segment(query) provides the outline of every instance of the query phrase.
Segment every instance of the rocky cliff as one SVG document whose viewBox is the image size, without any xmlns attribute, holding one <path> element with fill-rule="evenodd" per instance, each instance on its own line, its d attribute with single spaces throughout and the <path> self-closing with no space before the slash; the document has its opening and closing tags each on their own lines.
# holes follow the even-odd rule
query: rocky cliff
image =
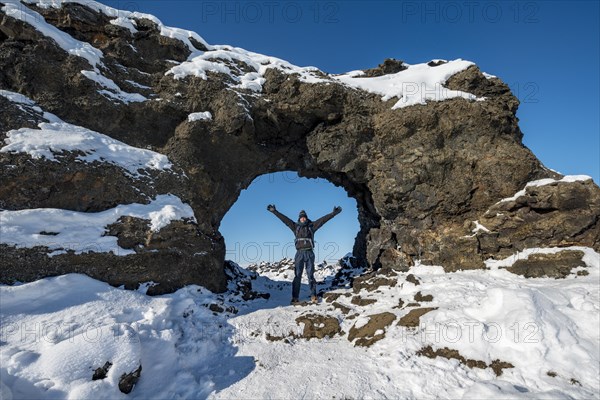
<svg viewBox="0 0 600 400">
<path fill-rule="evenodd" d="M 565 178 L 545 168 L 523 144 L 516 113 L 519 102 L 501 80 L 483 73 L 472 62 L 435 60 L 415 66 L 389 59 L 379 67 L 336 76 L 230 46 L 211 46 L 193 32 L 167 27 L 153 16 L 116 10 L 97 3 L 0 0 L 0 156 L 2 225 L 0 281 L 9 283 L 77 271 L 119 286 L 135 287 L 141 282 L 154 281 L 153 293 L 164 293 L 194 282 L 216 291 L 225 290 L 224 241 L 219 232 L 220 221 L 244 189 L 261 174 L 292 170 L 303 176 L 325 178 L 357 199 L 360 228 L 353 247 L 356 259 L 372 267 L 405 270 L 416 261 L 441 265 L 448 271 L 485 267 L 484 260 L 505 257 L 527 248 L 585 246 L 600 250 L 600 188 L 586 177 Z M 97 234 L 88 234 L 95 221 Z"/>
</svg>

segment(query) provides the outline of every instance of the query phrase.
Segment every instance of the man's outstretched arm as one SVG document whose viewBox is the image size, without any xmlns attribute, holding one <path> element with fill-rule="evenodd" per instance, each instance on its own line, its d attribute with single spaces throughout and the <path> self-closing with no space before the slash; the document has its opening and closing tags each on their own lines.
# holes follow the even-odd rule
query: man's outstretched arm
<svg viewBox="0 0 600 400">
<path fill-rule="evenodd" d="M 267 210 L 271 212 L 275 215 L 287 226 L 293 231 L 295 230 L 295 223 L 289 218 L 283 214 L 276 210 L 275 205 L 267 205 Z"/>
<path fill-rule="evenodd" d="M 313 230 L 315 231 L 321 227 L 327 222 L 335 216 L 341 212 L 342 208 L 338 206 L 336 206 L 331 213 L 328 214 L 320 218 L 313 222 Z"/>
</svg>

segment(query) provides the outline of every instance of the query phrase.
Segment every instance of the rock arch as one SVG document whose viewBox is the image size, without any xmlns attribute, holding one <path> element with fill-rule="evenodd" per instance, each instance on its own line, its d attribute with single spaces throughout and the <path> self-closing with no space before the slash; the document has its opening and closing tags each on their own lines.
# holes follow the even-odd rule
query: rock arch
<svg viewBox="0 0 600 400">
<path fill-rule="evenodd" d="M 356 257 L 358 262 L 362 264 L 367 264 L 366 251 L 366 240 L 368 232 L 373 228 L 379 227 L 380 218 L 375 209 L 373 203 L 372 195 L 368 187 L 359 185 L 354 182 L 342 174 L 333 175 L 327 174 L 317 170 L 315 171 L 299 168 L 295 170 L 283 167 L 283 169 L 259 174 L 252 180 L 250 185 L 244 186 L 232 196 L 235 200 L 231 206 L 237 201 L 242 189 L 248 189 L 255 179 L 266 175 L 278 172 L 293 172 L 298 173 L 301 178 L 321 178 L 334 185 L 343 189 L 347 195 L 356 201 L 356 208 L 359 226 L 359 229 L 354 239 L 352 250 L 352 254 Z M 230 209 L 218 220 L 220 222 Z M 284 161 L 277 165 L 288 165 Z M 319 193 L 311 193 L 311 195 L 319 196 Z"/>
</svg>

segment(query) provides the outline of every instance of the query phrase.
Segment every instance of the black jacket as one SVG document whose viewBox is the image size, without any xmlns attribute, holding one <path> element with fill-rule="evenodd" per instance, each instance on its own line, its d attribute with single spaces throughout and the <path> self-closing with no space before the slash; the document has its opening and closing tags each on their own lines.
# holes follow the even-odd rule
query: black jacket
<svg viewBox="0 0 600 400">
<path fill-rule="evenodd" d="M 295 236 L 296 249 L 300 250 L 307 249 L 312 249 L 314 246 L 314 233 L 327 222 L 334 217 L 338 213 L 332 212 L 314 221 L 309 220 L 304 225 L 298 222 L 295 222 L 288 217 L 276 210 L 272 212 L 287 226 L 291 229 Z M 311 239 L 309 240 L 303 240 L 305 239 Z"/>
</svg>

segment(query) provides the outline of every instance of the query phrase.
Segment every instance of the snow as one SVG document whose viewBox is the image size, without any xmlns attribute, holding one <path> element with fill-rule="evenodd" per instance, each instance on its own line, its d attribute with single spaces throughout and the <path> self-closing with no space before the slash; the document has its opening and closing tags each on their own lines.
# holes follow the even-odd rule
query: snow
<svg viewBox="0 0 600 400">
<path fill-rule="evenodd" d="M 23 5 L 17 0 L 2 0 L 3 5 L 2 10 L 6 15 L 31 25 L 42 34 L 52 39 L 62 48 L 70 54 L 86 59 L 93 68 L 103 65 L 101 59 L 103 56 L 102 52 L 88 43 L 77 40 L 68 34 L 49 24 L 45 20 L 40 14 Z M 27 3 L 33 3 L 31 0 Z"/>
<path fill-rule="evenodd" d="M 50 122 L 62 123 L 63 121 L 55 115 L 51 113 L 43 111 L 36 103 L 27 97 L 23 95 L 18 93 L 5 90 L 0 90 L 0 96 L 4 97 L 10 101 L 16 104 L 21 110 L 26 111 L 23 106 L 30 109 L 32 111 L 42 114 L 43 118 Z"/>
<path fill-rule="evenodd" d="M 132 250 L 121 248 L 117 242 L 117 237 L 106 235 L 106 227 L 116 222 L 123 216 L 129 216 L 149 220 L 151 231 L 159 231 L 173 221 L 188 218 L 194 220 L 194 213 L 190 206 L 182 202 L 178 197 L 169 194 L 159 196 L 148 204 L 136 204 L 120 205 L 114 208 L 98 213 L 88 213 L 57 209 L 30 209 L 15 211 L 0 211 L 0 243 L 21 248 L 32 248 L 38 246 L 44 246 L 53 251 L 50 256 L 62 254 L 71 249 L 77 254 L 89 252 L 105 253 L 109 252 L 122 256 L 136 253 Z"/>
<path fill-rule="evenodd" d="M 135 87 L 142 89 L 152 89 L 151 87 L 144 85 L 141 84 L 137 82 L 130 80 L 128 80 L 124 81 L 130 84 Z"/>
<path fill-rule="evenodd" d="M 478 98 L 474 95 L 463 91 L 451 90 L 443 86 L 449 77 L 475 64 L 469 61 L 458 59 L 433 67 L 425 63 L 410 65 L 405 63 L 406 69 L 397 73 L 374 77 L 363 77 L 362 71 L 355 71 L 345 74 L 334 76 L 335 79 L 349 86 L 384 96 L 381 101 L 386 101 L 394 98 L 398 99 L 392 108 L 396 109 L 420 104 L 424 104 L 428 101 L 440 101 L 460 97 L 471 100 L 484 100 L 484 98 Z"/>
<path fill-rule="evenodd" d="M 537 187 L 561 182 L 568 183 L 591 180 L 592 177 L 585 175 L 567 175 L 562 178 L 557 180 L 552 178 L 547 178 L 539 180 L 533 181 L 527 183 L 524 189 L 520 190 L 511 197 L 500 200 L 497 204 L 510 201 L 516 201 L 520 197 L 525 195 L 527 187 Z"/>
<path fill-rule="evenodd" d="M 15 399 L 46 399 L 50 398 L 91 399 L 204 398 L 213 388 L 219 360 L 226 348 L 220 341 L 219 332 L 199 331 L 203 323 L 208 327 L 213 313 L 195 303 L 214 296 L 204 294 L 192 286 L 172 296 L 152 298 L 134 291 L 120 290 L 82 275 L 73 274 L 43 280 L 21 286 L 1 288 L 2 304 L 2 335 L 3 345 L 0 355 L 2 380 Z M 130 395 L 121 394 L 117 386 L 121 374 L 134 371 L 142 363 L 142 376 L 149 376 L 151 380 L 141 380 Z M 92 381 L 93 372 L 110 360 L 113 364 L 105 379 Z M 188 309 L 192 310 L 196 325 L 188 324 L 181 314 Z"/>
<path fill-rule="evenodd" d="M 134 147 L 92 130 L 63 122 L 54 122 L 52 123 L 41 123 L 37 126 L 41 129 L 24 128 L 9 131 L 6 135 L 5 146 L 0 148 L 0 152 L 7 153 L 27 153 L 33 158 L 43 158 L 53 161 L 58 161 L 55 155 L 68 151 L 74 151 L 83 152 L 83 155 L 77 155 L 77 159 L 87 163 L 91 163 L 96 161 L 109 163 L 118 166 L 134 176 L 140 176 L 139 169 L 165 170 L 170 169 L 172 165 L 166 156 L 149 150 Z"/>
<path fill-rule="evenodd" d="M 100 90 L 99 93 L 114 99 L 122 102 L 126 104 L 133 102 L 143 102 L 147 100 L 147 98 L 139 94 L 135 93 L 129 93 L 125 92 L 113 81 L 107 78 L 96 71 L 88 71 L 82 70 L 81 72 L 84 76 L 100 85 L 101 86 L 108 90 Z"/>
<path fill-rule="evenodd" d="M 370 320 L 371 319 L 366 316 L 362 315 L 358 317 L 357 317 L 355 322 L 353 326 L 358 329 L 359 329 L 365 326 Z"/>
<path fill-rule="evenodd" d="M 188 121 L 191 122 L 199 121 L 204 120 L 212 120 L 212 115 L 210 112 L 206 111 L 207 112 L 199 112 L 188 115 Z"/>
<path fill-rule="evenodd" d="M 532 248 L 528 248 L 518 252 L 504 259 L 498 260 L 490 259 L 485 262 L 487 268 L 492 269 L 507 268 L 513 265 L 516 261 L 528 259 L 531 254 L 555 254 L 563 251 L 572 250 L 585 252 L 583 260 L 587 265 L 597 265 L 600 261 L 596 258 L 597 254 L 589 248 L 580 246 L 571 246 L 569 247 Z"/>
<path fill-rule="evenodd" d="M 476 226 L 471 230 L 472 234 L 470 235 L 463 236 L 466 237 L 474 237 L 480 232 L 490 232 L 490 230 L 479 222 L 480 221 L 476 220 L 472 223 Z"/>
<path fill-rule="evenodd" d="M 135 20 L 131 19 L 121 16 L 118 17 L 109 21 L 113 25 L 120 26 L 127 29 L 133 34 L 137 33 L 138 31 L 136 28 L 137 24 Z"/>
<path fill-rule="evenodd" d="M 181 41 L 189 48 L 192 53 L 196 53 L 199 51 L 191 44 L 190 37 L 202 44 L 207 48 L 211 47 L 203 38 L 193 31 L 165 26 L 158 18 L 152 15 L 138 12 L 133 12 L 116 9 L 93 0 L 23 0 L 25 3 L 34 4 L 42 8 L 61 8 L 63 4 L 70 3 L 81 4 L 114 19 L 111 23 L 124 27 L 128 29 L 135 28 L 136 24 L 135 19 L 147 19 L 157 24 L 162 36 L 176 39 Z M 17 3 L 17 0 L 9 0 L 12 2 Z"/>
<path fill-rule="evenodd" d="M 75 151 L 83 153 L 76 156 L 78 160 L 89 163 L 96 162 L 106 162 L 117 166 L 136 178 L 141 175 L 140 170 L 150 169 L 157 170 L 171 170 L 172 165 L 166 156 L 156 152 L 131 146 L 100 133 L 78 126 L 67 123 L 51 113 L 45 112 L 30 99 L 23 95 L 17 93 L 1 90 L 0 95 L 14 102 L 31 108 L 37 112 L 42 113 L 44 118 L 50 122 L 38 124 L 39 129 L 23 128 L 6 132 L 5 145 L 0 149 L 0 153 L 26 153 L 36 159 L 44 158 L 56 162 L 60 161 L 55 157 L 63 152 Z"/>
<path fill-rule="evenodd" d="M 3 350 L 0 354 L 2 381 L 15 398 L 133 398 L 363 398 L 431 398 L 454 399 L 504 398 L 553 399 L 596 398 L 600 389 L 599 368 L 600 254 L 584 247 L 588 276 L 571 275 L 564 279 L 539 278 L 528 279 L 501 269 L 461 271 L 446 274 L 442 267 L 417 264 L 408 271 L 420 280 L 420 286 L 405 283 L 406 273 L 399 273 L 397 286 L 381 286 L 378 293 L 362 291 L 360 296 L 377 299 L 376 303 L 362 307 L 351 304 L 351 297 L 340 296 L 337 301 L 353 310 L 346 316 L 326 303 L 296 307 L 289 305 L 291 278 L 274 280 L 261 274 L 252 281 L 253 290 L 271 293 L 271 298 L 245 301 L 231 291 L 219 295 L 192 285 L 166 296 L 149 297 L 137 291 L 124 291 L 81 275 L 72 274 L 15 286 L 0 286 Z M 331 338 L 305 340 L 289 336 L 287 341 L 268 341 L 266 335 L 300 334 L 302 329 L 294 319 L 303 314 L 316 313 L 337 317 L 345 333 L 356 323 L 364 324 L 372 314 L 387 311 L 401 317 L 410 310 L 394 308 L 400 298 L 408 302 L 418 291 L 435 297 L 421 306 L 438 308 L 421 317 L 421 326 L 408 329 L 394 324 L 377 332 L 386 336 L 371 347 L 356 347 L 346 339 L 347 333 Z M 498 377 L 489 369 L 471 369 L 455 360 L 417 356 L 416 351 L 427 345 L 458 350 L 462 356 L 488 363 L 496 359 L 514 364 Z M 141 359 L 142 375 L 132 393 L 126 396 L 117 391 L 119 373 L 137 368 Z M 93 370 L 108 361 L 115 363 L 105 380 L 91 381 Z M 206 307 L 211 304 L 236 307 L 239 312 L 214 314 Z M 301 297 L 309 295 L 307 285 L 302 286 Z M 340 294 L 352 293 L 352 289 L 337 289 Z M 556 251 L 549 248 L 529 251 Z"/>
<path fill-rule="evenodd" d="M 173 75 L 175 79 L 182 79 L 188 76 L 194 76 L 206 80 L 208 72 L 227 74 L 235 83 L 234 87 L 258 92 L 262 91 L 262 86 L 265 82 L 264 75 L 268 69 L 273 68 L 288 74 L 297 74 L 301 81 L 309 83 L 330 83 L 331 79 L 325 76 L 321 77 L 317 68 L 313 67 L 298 67 L 284 60 L 248 51 L 241 48 L 221 45 L 214 45 L 212 49 L 196 56 L 187 61 L 170 69 L 166 74 Z M 220 59 L 229 62 L 243 62 L 254 71 L 246 72 L 231 69 Z"/>
<path fill-rule="evenodd" d="M 200 78 L 206 80 L 207 78 L 206 72 L 212 72 L 230 75 L 231 73 L 229 68 L 223 64 L 198 58 L 189 63 L 184 63 L 173 68 L 166 73 L 169 74 L 173 74 L 175 79 L 181 79 L 189 75 L 192 75 Z"/>
<path fill-rule="evenodd" d="M 4 97 L 8 100 L 14 103 L 26 105 L 32 107 L 37 107 L 34 101 L 23 95 L 18 93 L 5 90 L 0 90 L 0 96 Z M 38 107 L 40 113 L 43 111 Z"/>
<path fill-rule="evenodd" d="M 486 232 L 490 232 L 490 230 L 484 226 L 477 220 L 475 221 L 473 221 L 475 225 L 474 230 L 473 228 L 472 233 L 477 233 L 481 231 Z"/>
</svg>

